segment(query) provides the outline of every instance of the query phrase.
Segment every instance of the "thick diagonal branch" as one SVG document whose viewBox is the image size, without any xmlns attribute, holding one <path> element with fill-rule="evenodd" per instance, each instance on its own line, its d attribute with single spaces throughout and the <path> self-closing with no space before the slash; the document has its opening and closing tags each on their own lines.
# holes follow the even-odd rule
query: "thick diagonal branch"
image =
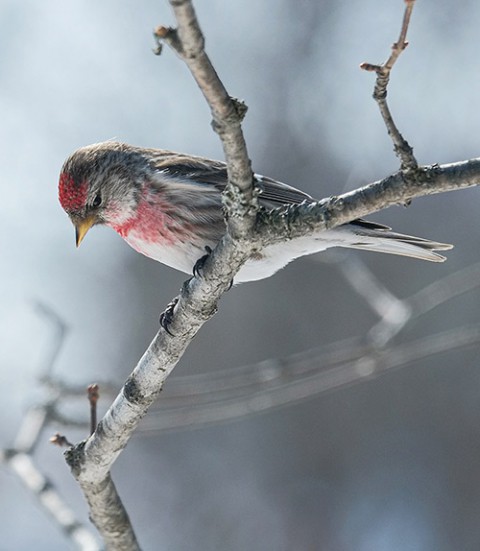
<svg viewBox="0 0 480 551">
<path fill-rule="evenodd" d="M 133 529 L 110 476 L 111 466 L 128 441 L 139 422 L 160 392 L 164 382 L 201 326 L 215 313 L 217 302 L 242 264 L 253 251 L 253 234 L 258 208 L 251 167 L 241 127 L 241 123 L 246 109 L 242 104 L 229 96 L 212 65 L 204 49 L 204 39 L 190 0 L 170 0 L 179 29 L 157 28 L 156 36 L 168 42 L 187 64 L 211 108 L 214 128 L 221 138 L 227 162 L 229 183 L 224 198 L 227 216 L 227 234 L 204 265 L 202 279 L 195 278 L 184 287 L 168 334 L 163 330 L 159 331 L 117 398 L 92 435 L 87 441 L 72 448 L 66 453 L 67 460 L 89 503 L 91 517 L 104 539 L 108 549 L 138 549 Z"/>
</svg>

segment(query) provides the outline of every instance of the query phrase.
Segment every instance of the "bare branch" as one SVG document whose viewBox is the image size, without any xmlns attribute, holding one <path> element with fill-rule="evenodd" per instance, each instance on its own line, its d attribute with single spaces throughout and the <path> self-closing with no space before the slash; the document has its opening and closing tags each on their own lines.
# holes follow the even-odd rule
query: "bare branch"
<svg viewBox="0 0 480 551">
<path fill-rule="evenodd" d="M 229 183 L 238 189 L 230 188 L 224 197 L 229 219 L 235 218 L 235 227 L 229 229 L 236 235 L 242 235 L 253 227 L 255 214 L 258 207 L 253 191 L 251 163 L 248 157 L 246 144 L 241 127 L 241 123 L 247 111 L 247 106 L 242 102 L 230 96 L 215 70 L 204 48 L 205 42 L 191 0 L 170 0 L 178 25 L 178 30 L 161 26 L 155 30 L 154 35 L 157 40 L 166 42 L 186 63 L 203 94 L 212 112 L 212 126 L 221 138 L 227 164 Z M 241 223 L 242 228 L 237 227 L 237 223 Z"/>
<path fill-rule="evenodd" d="M 227 161 L 230 184 L 225 193 L 228 231 L 205 264 L 201 278 L 196 277 L 185 284 L 175 307 L 169 334 L 163 329 L 159 331 L 95 431 L 87 440 L 67 450 L 65 456 L 88 501 L 92 519 L 104 538 L 108 549 L 138 549 L 138 544 L 127 514 L 120 500 L 110 475 L 110 468 L 161 391 L 165 381 L 202 325 L 216 313 L 217 302 L 244 261 L 256 251 L 266 245 L 326 230 L 396 203 L 406 203 L 415 197 L 476 185 L 480 180 L 480 160 L 450 165 L 418 168 L 413 157 L 402 153 L 402 172 L 359 190 L 311 204 L 306 204 L 260 213 L 252 185 L 252 174 L 241 126 L 244 108 L 229 96 L 204 50 L 204 40 L 190 0 L 170 0 L 178 25 L 177 29 L 157 28 L 156 36 L 170 45 L 187 64 L 211 108 L 214 128 L 222 140 Z M 329 388 L 352 383 L 359 376 L 370 376 L 386 368 L 389 359 L 363 355 L 324 375 L 323 388 Z M 426 352 L 422 348 L 397 352 L 396 366 Z M 246 405 L 251 411 L 264 409 L 272 400 L 252 396 Z M 295 388 L 295 396 L 301 398 L 310 392 L 311 380 L 300 380 Z M 393 60 L 382 77 L 386 85 Z M 431 351 L 442 347 L 438 344 L 430 344 Z M 478 339 L 478 329 L 471 341 Z"/>
<path fill-rule="evenodd" d="M 313 204 L 307 203 L 281 208 L 268 212 L 261 212 L 258 218 L 257 233 L 263 244 L 270 244 L 320 232 L 368 215 L 393 205 L 409 202 L 414 198 L 467 188 L 480 184 L 480 158 L 444 165 L 435 165 L 420 167 L 407 178 L 401 171 L 382 180 L 350 192 L 319 201 Z"/>
<path fill-rule="evenodd" d="M 127 513 L 120 499 L 110 474 L 98 481 L 95 481 L 90 484 L 82 484 L 82 488 L 86 497 L 93 520 L 103 539 L 107 550 L 118 551 L 140 551 L 140 547 L 138 543 L 129 518 Z M 67 462 L 72 463 L 77 462 L 72 456 L 78 452 L 78 447 L 76 448 L 71 448 L 65 452 Z"/>
<path fill-rule="evenodd" d="M 90 384 L 87 389 L 87 393 L 90 406 L 90 435 L 94 433 L 96 429 L 97 425 L 97 404 L 99 397 L 99 388 L 98 384 Z"/>
<path fill-rule="evenodd" d="M 396 126 L 387 103 L 387 87 L 389 82 L 391 70 L 399 57 L 408 44 L 406 37 L 411 15 L 415 0 L 405 0 L 406 6 L 399 39 L 393 44 L 391 54 L 387 61 L 381 65 L 377 65 L 364 62 L 359 67 L 365 70 L 376 72 L 377 76 L 373 97 L 377 102 L 388 132 L 394 144 L 394 151 L 399 158 L 401 163 L 401 170 L 407 172 L 417 169 L 418 164 L 413 154 L 413 149 L 404 138 Z"/>
<path fill-rule="evenodd" d="M 170 325 L 171 335 L 164 330 L 159 331 L 122 390 L 89 439 L 66 452 L 66 458 L 88 501 L 92 519 L 110 549 L 137 549 L 138 545 L 132 527 L 109 474 L 110 467 L 125 446 L 140 420 L 161 391 L 164 382 L 201 326 L 215 313 L 217 301 L 230 284 L 236 272 L 252 252 L 254 241 L 252 236 L 258 205 L 252 184 L 253 178 L 241 127 L 244 109 L 229 97 L 204 50 L 204 40 L 190 0 L 171 0 L 178 26 L 177 30 L 157 30 L 157 34 L 168 41 L 187 64 L 209 104 L 213 115 L 213 125 L 222 141 L 228 165 L 229 185 L 225 192 L 228 232 L 204 265 L 201 279 L 195 278 L 184 286 Z"/>
<path fill-rule="evenodd" d="M 54 483 L 40 472 L 29 454 L 13 449 L 8 450 L 0 450 L 0 461 L 9 466 L 12 471 L 18 478 L 36 497 L 44 510 L 50 515 L 76 548 L 82 551 L 98 551 L 100 547 L 91 533 L 80 523 L 75 518 L 75 514 L 62 499 L 56 490 Z"/>
<path fill-rule="evenodd" d="M 226 288 L 225 275 L 232 277 L 248 247 L 245 241 L 243 250 L 234 246 L 228 234 L 217 247 L 217 260 L 206 269 L 204 278 L 192 280 L 184 289 L 172 326 L 174 339 L 161 330 L 157 335 L 130 377 L 123 390 L 98 426 L 97 430 L 81 449 L 75 448 L 79 453 L 68 454 L 68 461 L 90 503 L 96 503 L 100 511 L 105 511 L 106 503 L 100 504 L 98 498 L 95 502 L 87 495 L 97 486 L 102 486 L 112 464 L 126 444 L 139 422 L 160 392 L 164 381 L 173 369 L 191 340 L 203 323 L 213 315 L 218 298 Z M 302 205 L 265 213 L 259 218 L 258 231 L 264 242 L 276 242 L 330 228 L 413 197 L 476 185 L 480 180 L 480 159 L 451 165 L 427 167 L 419 170 L 420 178 L 406 182 L 401 174 L 394 175 L 382 181 L 352 192 L 311 205 Z M 95 523 L 102 533 L 99 519 L 95 518 Z M 111 526 L 111 521 L 105 518 L 101 521 Z M 110 499 L 112 491 L 106 494 Z"/>
</svg>

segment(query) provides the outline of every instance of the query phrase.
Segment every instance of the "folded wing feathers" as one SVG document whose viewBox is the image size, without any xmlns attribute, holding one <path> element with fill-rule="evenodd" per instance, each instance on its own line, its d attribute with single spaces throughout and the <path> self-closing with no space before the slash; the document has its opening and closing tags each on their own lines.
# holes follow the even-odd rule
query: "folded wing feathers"
<svg viewBox="0 0 480 551">
<path fill-rule="evenodd" d="M 353 232 L 352 239 L 348 244 L 344 242 L 343 246 L 352 248 L 406 256 L 434 262 L 442 262 L 446 260 L 444 256 L 434 251 L 450 250 L 454 245 L 427 240 L 423 238 L 392 232 L 390 227 L 363 219 L 358 219 L 339 227 L 347 228 Z M 165 151 L 157 160 L 156 168 L 163 172 L 168 172 L 171 176 L 176 177 L 187 186 L 210 185 L 219 192 L 223 191 L 227 182 L 227 176 L 226 165 L 221 162 L 215 162 L 196 157 L 185 158 L 181 155 Z M 314 200 L 311 196 L 293 187 L 264 176 L 255 173 L 256 184 L 260 190 L 260 203 L 266 208 L 274 208 L 287 204 L 299 204 L 305 201 L 310 202 Z M 176 162 L 171 162 L 171 155 L 176 155 Z"/>
</svg>

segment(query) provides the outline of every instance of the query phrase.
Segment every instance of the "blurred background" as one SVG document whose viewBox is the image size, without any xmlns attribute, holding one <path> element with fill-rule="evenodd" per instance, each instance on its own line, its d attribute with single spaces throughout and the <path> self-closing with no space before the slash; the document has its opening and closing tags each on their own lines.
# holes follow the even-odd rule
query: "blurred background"
<svg viewBox="0 0 480 551">
<path fill-rule="evenodd" d="M 371 217 L 399 231 L 456 244 L 443 265 L 378 254 L 334 251 L 295 262 L 269 280 L 235 287 L 222 298 L 218 315 L 202 329 L 166 385 L 159 404 L 113 467 L 114 478 L 144 550 L 221 550 L 434 551 L 480 549 L 480 432 L 478 344 L 476 325 L 480 322 L 478 189 L 416 200 L 409 208 L 394 207 Z M 40 383 L 53 342 L 62 346 L 50 374 L 65 384 L 83 387 L 95 381 L 121 386 L 158 329 L 159 314 L 178 291 L 186 276 L 136 254 L 110 229 L 92 230 L 78 251 L 74 245 L 74 230 L 57 201 L 58 174 L 64 159 L 80 146 L 113 138 L 140 146 L 165 148 L 222 159 L 221 143 L 211 130 L 209 109 L 184 65 L 168 48 L 156 58 L 151 31 L 158 24 L 174 24 L 167 1 L 47 2 L 3 0 L 0 4 L 0 121 L 1 365 L 0 448 L 12 447 L 26 410 L 52 396 Z M 250 106 L 244 126 L 254 169 L 300 188 L 319 198 L 355 188 L 393 173 L 399 166 L 372 96 L 374 77 L 357 68 L 362 61 L 383 62 L 399 32 L 405 2 L 282 0 L 242 1 L 197 0 L 195 4 L 207 41 L 207 49 L 229 92 Z M 480 123 L 478 37 L 480 6 L 477 2 L 422 1 L 415 8 L 408 36 L 410 44 L 394 70 L 388 96 L 395 119 L 421 163 L 446 163 L 478 156 Z M 75 548 L 6 464 L 0 470 L 0 550 L 59 550 Z M 80 520 L 88 525 L 86 507 L 58 449 L 47 442 L 56 429 L 77 442 L 87 431 L 51 424 L 42 434 L 34 455 L 38 469 L 50 478 Z M 70 398 L 62 405 L 87 418 L 89 404 Z M 370 353 L 373 337 L 387 342 L 393 354 Z M 243 390 L 213 391 L 239 376 Z M 212 388 L 199 410 L 199 391 Z M 368 360 L 360 361 L 357 347 L 367 347 Z M 60 343 L 54 335 L 59 325 L 67 329 Z M 343 353 L 348 363 L 329 369 Z M 104 410 L 111 400 L 104 393 L 101 404 Z M 190 392 L 190 403 L 175 396 Z"/>
</svg>

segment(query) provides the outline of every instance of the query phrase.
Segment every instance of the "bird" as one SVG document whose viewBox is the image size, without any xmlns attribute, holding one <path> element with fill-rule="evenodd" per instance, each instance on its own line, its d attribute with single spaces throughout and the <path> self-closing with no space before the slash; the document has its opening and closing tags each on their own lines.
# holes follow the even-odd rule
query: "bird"
<svg viewBox="0 0 480 551">
<path fill-rule="evenodd" d="M 182 272 L 195 275 L 198 264 L 216 246 L 226 231 L 222 195 L 227 183 L 227 166 L 223 162 L 168 150 L 138 147 L 115 141 L 109 141 L 82 147 L 69 156 L 62 166 L 59 181 L 59 202 L 75 227 L 77 248 L 94 225 L 105 225 L 111 227 L 137 252 Z M 319 252 L 332 247 L 342 247 L 400 255 L 435 262 L 442 262 L 447 258 L 437 252 L 451 249 L 453 245 L 394 232 L 387 226 L 362 219 L 357 219 L 333 229 L 267 246 L 246 261 L 234 278 L 234 284 L 263 279 L 271 276 L 294 259 Z M 260 207 L 267 209 L 315 202 L 314 198 L 300 190 L 271 178 L 254 174 Z"/>
</svg>

